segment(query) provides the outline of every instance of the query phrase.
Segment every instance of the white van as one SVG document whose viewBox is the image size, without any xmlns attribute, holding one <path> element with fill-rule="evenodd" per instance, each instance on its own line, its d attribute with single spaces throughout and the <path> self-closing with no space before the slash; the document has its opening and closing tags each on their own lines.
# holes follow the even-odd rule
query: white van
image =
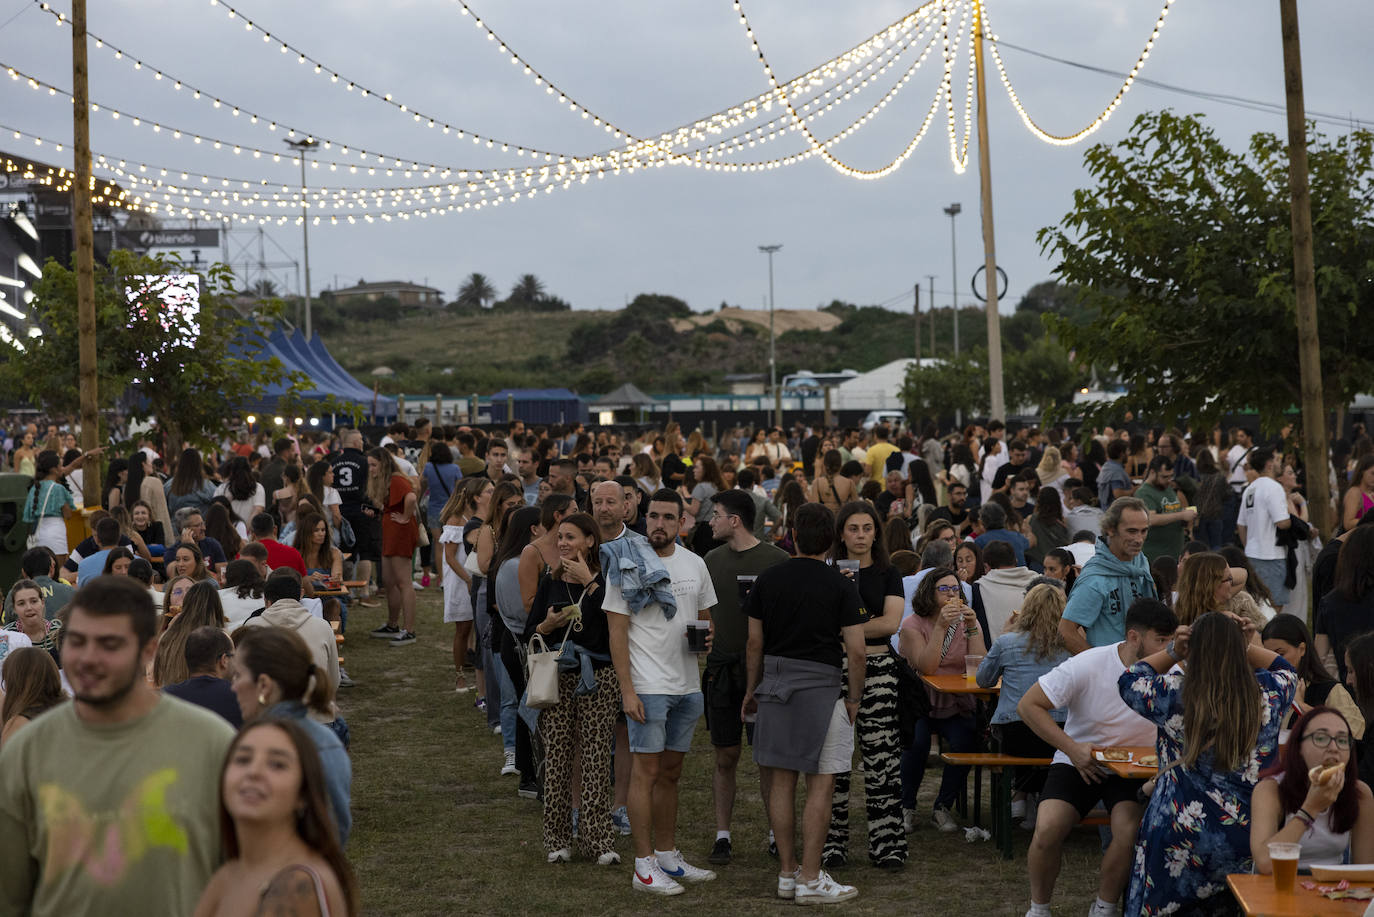
<svg viewBox="0 0 1374 917">
<path fill-rule="evenodd" d="M 863 430 L 870 431 L 878 425 L 885 424 L 895 433 L 899 430 L 906 428 L 908 424 L 905 412 L 888 410 L 870 411 L 861 424 Z"/>
</svg>

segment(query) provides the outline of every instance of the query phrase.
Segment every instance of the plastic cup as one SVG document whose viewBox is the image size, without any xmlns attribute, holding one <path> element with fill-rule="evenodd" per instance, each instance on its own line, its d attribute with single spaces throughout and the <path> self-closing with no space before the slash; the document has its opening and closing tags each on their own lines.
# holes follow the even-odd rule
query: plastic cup
<svg viewBox="0 0 1374 917">
<path fill-rule="evenodd" d="M 1297 843 L 1283 843 L 1276 842 L 1267 844 L 1271 860 L 1276 893 L 1291 893 L 1294 888 L 1296 878 L 1301 845 Z"/>
<path fill-rule="evenodd" d="M 689 650 L 694 653 L 704 653 L 708 651 L 707 640 L 709 634 L 710 622 L 702 620 L 687 621 L 687 628 L 686 632 Z"/>
<path fill-rule="evenodd" d="M 836 561 L 835 565 L 842 573 L 846 571 L 852 571 L 856 577 L 860 568 L 860 562 L 855 559 L 842 559 Z"/>
<path fill-rule="evenodd" d="M 965 671 L 965 677 L 970 682 L 976 682 L 977 671 L 984 657 L 983 655 L 964 655 Z"/>
<path fill-rule="evenodd" d="M 750 594 L 757 578 L 757 575 L 737 575 L 737 588 L 741 611 L 745 610 Z"/>
</svg>

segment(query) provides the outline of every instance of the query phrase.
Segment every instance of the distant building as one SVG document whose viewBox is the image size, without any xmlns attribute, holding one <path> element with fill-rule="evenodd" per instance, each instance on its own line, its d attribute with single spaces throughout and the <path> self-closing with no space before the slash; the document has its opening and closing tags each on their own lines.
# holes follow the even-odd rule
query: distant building
<svg viewBox="0 0 1374 917">
<path fill-rule="evenodd" d="M 724 382 L 728 385 L 730 394 L 743 396 L 762 395 L 766 393 L 766 375 L 762 373 L 740 373 L 724 375 Z"/>
<path fill-rule="evenodd" d="M 442 291 L 423 285 L 400 281 L 366 282 L 360 279 L 356 286 L 329 291 L 337 305 L 344 308 L 359 302 L 372 302 L 384 298 L 393 298 L 403 306 L 420 306 L 433 309 L 439 309 L 444 305 Z"/>
</svg>

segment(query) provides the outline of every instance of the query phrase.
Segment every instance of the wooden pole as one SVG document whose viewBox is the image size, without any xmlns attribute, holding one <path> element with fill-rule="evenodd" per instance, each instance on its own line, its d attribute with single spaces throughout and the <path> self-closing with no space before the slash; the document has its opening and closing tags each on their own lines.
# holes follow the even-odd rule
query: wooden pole
<svg viewBox="0 0 1374 917">
<path fill-rule="evenodd" d="M 83 462 L 83 499 L 86 507 L 100 506 L 101 477 L 99 457 L 91 453 L 99 444 L 98 385 L 96 366 L 96 328 L 94 294 L 93 220 L 91 198 L 91 153 L 90 148 L 86 0 L 73 0 L 71 9 L 74 135 L 74 161 L 73 210 L 77 275 L 77 293 L 79 348 L 79 389 L 82 450 L 86 457 Z"/>
<path fill-rule="evenodd" d="M 985 251 L 985 271 L 988 361 L 990 406 L 990 419 L 1005 419 L 1002 355 L 998 301 L 996 260 L 985 74 L 982 0 L 974 0 L 975 59 L 977 107 L 977 123 L 983 240 Z"/>
<path fill-rule="evenodd" d="M 1321 533 L 1328 536 L 1332 530 L 1328 470 L 1329 466 L 1320 359 L 1304 99 L 1297 0 L 1280 0 L 1281 26 L 1287 110 L 1288 144 L 1290 168 L 1290 215 L 1295 277 L 1296 319 L 1300 365 L 1301 408 L 1306 485 L 1312 521 Z"/>
</svg>

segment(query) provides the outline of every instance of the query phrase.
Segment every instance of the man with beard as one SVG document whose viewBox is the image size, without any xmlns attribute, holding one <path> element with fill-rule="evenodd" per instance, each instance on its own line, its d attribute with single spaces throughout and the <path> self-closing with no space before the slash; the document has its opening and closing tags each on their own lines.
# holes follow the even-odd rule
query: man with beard
<svg viewBox="0 0 1374 917">
<path fill-rule="evenodd" d="M 707 621 L 717 598 L 703 559 L 676 543 L 683 515 L 683 499 L 673 490 L 661 489 L 652 496 L 646 518 L 649 545 L 669 574 L 672 601 L 657 597 L 637 607 L 628 593 L 628 574 L 625 591 L 608 577 L 603 606 L 610 630 L 610 648 L 628 721 L 632 768 L 629 799 L 629 813 L 635 849 L 634 889 L 671 896 L 685 891 L 680 882 L 695 883 L 714 879 L 716 873 L 687 864 L 675 841 L 679 778 L 703 706 L 696 657 L 688 647 L 687 624 L 704 614 Z M 600 484 L 593 498 L 594 502 L 612 486 Z"/>
<path fill-rule="evenodd" d="M 76 592 L 63 634 L 62 660 L 75 700 L 53 709 L 7 741 L 0 756 L 0 836 L 7 839 L 6 854 L 0 858 L 0 914 L 190 914 L 220 860 L 219 773 L 234 730 L 214 713 L 154 691 L 144 677 L 156 651 L 157 614 L 148 590 L 132 577 L 99 576 Z"/>
</svg>

